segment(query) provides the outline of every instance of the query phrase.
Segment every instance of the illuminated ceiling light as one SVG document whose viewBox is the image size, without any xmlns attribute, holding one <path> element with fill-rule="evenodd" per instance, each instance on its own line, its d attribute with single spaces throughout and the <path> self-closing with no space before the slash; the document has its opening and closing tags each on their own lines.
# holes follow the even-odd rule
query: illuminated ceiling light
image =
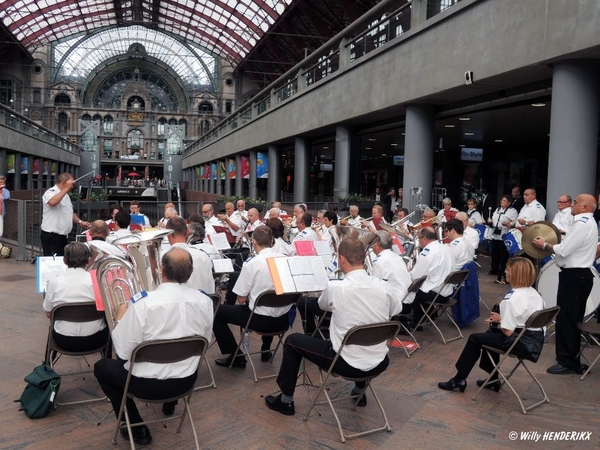
<svg viewBox="0 0 600 450">
<path fill-rule="evenodd" d="M 543 107 L 547 105 L 544 103 L 532 103 L 531 106 L 534 107 Z"/>
<path fill-rule="evenodd" d="M 494 142 L 498 143 L 502 143 L 504 141 L 501 139 L 495 139 Z"/>
<path fill-rule="evenodd" d="M 396 147 L 394 146 L 398 146 L 398 144 L 397 143 L 393 143 L 389 145 Z"/>
<path fill-rule="evenodd" d="M 375 142 L 377 140 L 374 138 L 369 138 L 368 140 L 372 142 Z"/>
<path fill-rule="evenodd" d="M 405 136 L 405 133 L 404 132 L 400 133 L 403 135 L 401 136 Z"/>
<path fill-rule="evenodd" d="M 463 148 L 467 146 L 463 144 L 459 144 L 459 147 Z"/>
<path fill-rule="evenodd" d="M 465 134 L 464 132 L 465 136 L 472 136 L 475 134 L 472 132 L 465 132 Z"/>
<path fill-rule="evenodd" d="M 365 147 L 366 150 L 371 150 L 371 147 Z"/>
<path fill-rule="evenodd" d="M 386 153 L 382 153 L 382 156 L 387 156 L 387 154 Z"/>
<path fill-rule="evenodd" d="M 470 117 L 459 117 L 459 120 L 462 121 L 469 121 L 470 119 Z"/>
<path fill-rule="evenodd" d="M 325 150 L 329 149 L 329 147 L 327 146 L 323 146 L 324 151 Z"/>
<path fill-rule="evenodd" d="M 455 128 L 455 125 L 451 124 L 447 124 L 446 123 L 445 128 Z"/>
</svg>

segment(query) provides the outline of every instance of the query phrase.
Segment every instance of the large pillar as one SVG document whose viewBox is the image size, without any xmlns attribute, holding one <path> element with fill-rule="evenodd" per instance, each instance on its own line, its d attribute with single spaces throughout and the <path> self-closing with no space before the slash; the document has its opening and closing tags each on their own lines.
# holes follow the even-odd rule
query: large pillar
<svg viewBox="0 0 600 450">
<path fill-rule="evenodd" d="M 217 166 L 217 170 L 216 189 L 216 194 L 218 195 L 222 195 L 223 193 L 223 181 L 221 178 L 220 162 L 218 159 L 216 162 Z"/>
<path fill-rule="evenodd" d="M 224 191 L 224 195 L 228 197 L 232 195 L 231 184 L 231 180 L 229 176 L 229 163 L 228 165 L 229 158 L 225 158 L 224 160 L 225 170 L 225 177 L 224 184 L 225 182 Z"/>
<path fill-rule="evenodd" d="M 269 169 L 268 174 L 267 197 L 267 202 L 281 201 L 280 194 L 281 196 L 281 160 L 278 147 L 274 145 L 268 145 L 268 155 Z"/>
<path fill-rule="evenodd" d="M 553 75 L 548 170 L 548 187 L 546 203 L 547 217 L 551 219 L 557 211 L 556 199 L 561 195 L 568 194 L 574 198 L 581 193 L 596 194 L 596 167 L 598 134 L 599 124 L 598 120 L 599 110 L 598 89 L 599 63 L 595 60 L 568 60 L 554 64 Z"/>
<path fill-rule="evenodd" d="M 434 105 L 407 105 L 406 116 L 404 174 L 403 190 L 404 194 L 403 205 L 409 209 L 414 209 L 417 204 L 411 204 L 411 188 L 422 188 L 422 204 L 430 205 L 431 199 L 434 141 Z"/>
<path fill-rule="evenodd" d="M 240 197 L 243 195 L 243 179 L 241 174 L 242 164 L 241 159 L 241 155 L 237 154 L 239 155 L 236 155 L 236 168 L 235 191 L 235 196 Z"/>
<path fill-rule="evenodd" d="M 335 166 L 334 173 L 334 191 L 333 193 L 334 201 L 336 201 L 338 197 L 347 197 L 349 193 L 350 167 L 351 155 L 351 131 L 349 127 L 345 126 L 337 126 L 336 129 Z"/>
<path fill-rule="evenodd" d="M 306 138 L 297 137 L 295 140 L 294 176 L 294 191 L 293 195 L 294 203 L 305 202 L 309 202 L 309 179 L 310 149 L 308 141 Z"/>
<path fill-rule="evenodd" d="M 249 151 L 249 165 L 250 169 L 249 178 L 249 197 L 255 199 L 258 197 L 257 182 L 257 151 Z"/>
</svg>

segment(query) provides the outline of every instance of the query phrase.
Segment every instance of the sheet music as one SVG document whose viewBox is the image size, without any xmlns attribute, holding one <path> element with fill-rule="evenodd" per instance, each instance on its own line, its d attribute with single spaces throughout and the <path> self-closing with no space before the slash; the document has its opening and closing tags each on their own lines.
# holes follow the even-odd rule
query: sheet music
<svg viewBox="0 0 600 450">
<path fill-rule="evenodd" d="M 288 265 L 292 276 L 299 275 L 313 275 L 313 268 L 310 261 L 314 258 L 308 257 L 302 257 L 300 258 L 292 258 L 288 260 Z"/>
<path fill-rule="evenodd" d="M 45 293 L 48 280 L 55 277 L 65 271 L 66 271 L 67 267 L 63 260 L 63 256 L 52 257 L 54 256 L 49 256 L 43 257 L 41 256 L 36 258 L 37 286 L 37 293 Z"/>
<path fill-rule="evenodd" d="M 214 272 L 217 273 L 229 273 L 234 272 L 233 263 L 231 259 L 227 258 L 222 258 L 224 259 L 214 259 L 212 260 Z"/>
<path fill-rule="evenodd" d="M 314 241 L 315 248 L 317 253 L 317 255 L 322 256 L 327 255 L 331 260 L 331 249 L 330 245 L 328 241 Z"/>
<path fill-rule="evenodd" d="M 207 236 L 213 246 L 214 246 L 219 250 L 230 250 L 231 246 L 227 239 L 227 237 L 225 233 L 216 233 Z"/>
</svg>

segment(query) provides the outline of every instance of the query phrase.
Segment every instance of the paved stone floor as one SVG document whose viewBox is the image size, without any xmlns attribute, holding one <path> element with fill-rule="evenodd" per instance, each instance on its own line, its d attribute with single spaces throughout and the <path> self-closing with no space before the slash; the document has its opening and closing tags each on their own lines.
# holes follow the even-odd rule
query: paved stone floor
<svg viewBox="0 0 600 450">
<path fill-rule="evenodd" d="M 266 409 L 263 397 L 277 389 L 274 379 L 253 383 L 250 368 L 229 370 L 214 365 L 214 359 L 219 356 L 217 345 L 209 348 L 208 357 L 219 387 L 196 392 L 192 401 L 193 416 L 203 449 L 295 449 L 316 448 L 402 449 L 559 448 L 592 449 L 600 446 L 599 390 L 600 366 L 581 382 L 576 375 L 551 376 L 544 372 L 554 361 L 553 340 L 546 345 L 539 362 L 531 367 L 546 389 L 551 401 L 523 416 L 510 390 L 503 389 L 498 393 L 486 390 L 474 402 L 475 381 L 483 375 L 479 368 L 473 370 L 466 393 L 440 391 L 435 384 L 455 375 L 454 363 L 464 344 L 464 339 L 444 345 L 430 325 L 418 335 L 422 346 L 409 360 L 399 348 L 390 350 L 390 367 L 374 384 L 384 404 L 392 427 L 392 433 L 383 432 L 341 444 L 332 414 L 325 407 L 321 417 L 315 416 L 305 423 L 302 416 L 309 406 L 309 395 L 300 387 L 295 394 L 297 416 L 287 417 Z M 36 267 L 26 262 L 17 262 L 14 258 L 0 261 L 0 304 L 4 310 L 0 317 L 0 449 L 110 449 L 114 423 L 114 414 L 98 426 L 97 422 L 110 410 L 108 402 L 60 407 L 42 420 L 29 420 L 14 402 L 24 387 L 23 377 L 42 361 L 49 323 L 41 309 L 42 297 L 35 290 Z M 166 430 L 160 424 L 151 426 L 153 440 L 150 449 L 193 449 L 193 438 L 190 427 L 185 424 L 181 434 L 175 434 L 176 424 L 170 421 Z M 82 398 L 101 392 L 92 374 L 84 377 L 63 377 L 60 398 L 64 401 Z M 488 269 L 488 258 L 480 257 L 482 265 L 480 280 L 482 296 L 488 307 L 500 301 L 510 287 L 493 284 L 493 277 L 483 275 Z M 373 401 L 356 412 L 342 404 L 342 419 L 352 430 L 368 424 L 377 412 Z M 543 441 L 544 432 L 592 431 L 590 440 L 577 442 Z M 523 370 L 514 375 L 514 384 L 528 402 L 538 398 L 535 385 Z M 59 374 L 77 368 L 81 360 L 64 357 L 56 367 Z M 482 318 L 462 331 L 466 334 L 484 330 L 487 311 L 482 305 Z M 521 441 L 520 432 L 539 432 L 543 436 L 537 443 Z M 257 362 L 261 372 L 276 371 L 280 361 L 279 354 L 273 365 Z M 140 409 L 144 417 L 152 418 L 152 411 L 143 404 Z M 315 368 L 308 363 L 307 370 L 314 381 L 318 378 Z M 340 381 L 336 385 L 345 393 L 351 388 L 346 382 Z M 128 448 L 128 444 L 119 437 L 116 448 Z M 206 380 L 206 367 L 202 367 L 199 383 Z M 511 440 L 511 432 L 517 432 L 518 440 Z M 443 329 L 449 331 L 446 321 L 442 321 Z"/>
</svg>

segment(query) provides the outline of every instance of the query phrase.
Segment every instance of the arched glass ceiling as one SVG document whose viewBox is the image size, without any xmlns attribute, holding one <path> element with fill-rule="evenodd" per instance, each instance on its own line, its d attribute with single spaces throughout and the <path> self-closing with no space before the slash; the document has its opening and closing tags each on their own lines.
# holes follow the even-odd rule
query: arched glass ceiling
<svg viewBox="0 0 600 450">
<path fill-rule="evenodd" d="M 54 57 L 58 65 L 57 76 L 87 78 L 91 71 L 105 61 L 113 57 L 126 54 L 131 45 L 137 43 L 142 44 L 147 54 L 163 62 L 175 71 L 181 78 L 186 85 L 205 86 L 213 86 L 213 78 L 216 68 L 215 58 L 200 49 L 191 49 L 167 34 L 140 26 L 132 26 L 121 28 L 113 28 L 96 33 L 89 38 L 81 39 L 77 42 L 75 38 L 64 41 L 56 45 Z"/>
<path fill-rule="evenodd" d="M 61 40 L 74 34 L 89 34 L 100 28 L 121 26 L 133 24 L 150 26 L 198 44 L 230 61 L 236 65 L 242 60 L 293 0 L 123 0 L 119 1 L 107 0 L 76 1 L 70 0 L 0 0 L 0 19 L 24 46 L 31 51 L 41 45 Z"/>
</svg>

